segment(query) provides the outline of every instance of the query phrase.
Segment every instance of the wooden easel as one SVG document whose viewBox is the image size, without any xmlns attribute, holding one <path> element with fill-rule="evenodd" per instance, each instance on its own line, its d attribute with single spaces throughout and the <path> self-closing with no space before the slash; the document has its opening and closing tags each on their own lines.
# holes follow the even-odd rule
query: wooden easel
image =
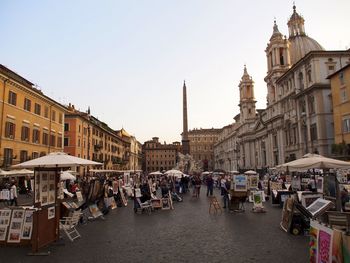
<svg viewBox="0 0 350 263">
<path fill-rule="evenodd" d="M 211 196 L 210 199 L 209 214 L 214 213 L 214 214 L 218 213 L 219 210 L 221 215 L 222 212 L 222 209 L 219 202 L 216 197 L 217 196 Z"/>
</svg>

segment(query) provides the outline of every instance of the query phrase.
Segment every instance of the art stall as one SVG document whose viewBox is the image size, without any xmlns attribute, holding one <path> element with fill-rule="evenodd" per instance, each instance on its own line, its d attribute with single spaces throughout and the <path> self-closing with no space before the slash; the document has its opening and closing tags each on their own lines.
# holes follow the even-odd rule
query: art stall
<svg viewBox="0 0 350 263">
<path fill-rule="evenodd" d="M 245 210 L 244 204 L 246 201 L 249 195 L 248 186 L 248 180 L 247 175 L 243 174 L 233 174 L 232 186 L 229 192 L 231 199 L 229 203 L 230 203 L 230 210 L 232 210 L 236 212 L 244 212 Z"/>
<path fill-rule="evenodd" d="M 259 213 L 266 212 L 265 208 L 263 204 L 264 203 L 266 199 L 265 197 L 265 193 L 262 189 L 262 184 L 259 188 L 259 175 L 254 171 L 247 171 L 244 173 L 247 177 L 248 186 L 249 192 L 249 199 L 248 197 L 249 202 L 253 203 L 252 213 L 253 212 Z"/>
<path fill-rule="evenodd" d="M 58 196 L 60 184 L 60 173 L 62 168 L 67 167 L 97 165 L 102 165 L 99 163 L 82 159 L 62 153 L 52 153 L 45 156 L 35 159 L 13 166 L 13 168 L 34 168 L 34 205 L 30 207 L 19 207 L 8 209 L 2 209 L 0 212 L 0 240 L 1 244 L 6 245 L 14 244 L 20 246 L 24 246 L 31 245 L 33 253 L 37 253 L 39 249 L 48 245 L 58 240 L 59 236 L 60 205 L 61 201 Z"/>
</svg>

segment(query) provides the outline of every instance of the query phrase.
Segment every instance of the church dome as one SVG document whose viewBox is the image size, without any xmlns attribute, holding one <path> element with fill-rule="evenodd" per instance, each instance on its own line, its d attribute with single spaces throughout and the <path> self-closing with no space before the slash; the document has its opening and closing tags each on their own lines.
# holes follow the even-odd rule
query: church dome
<svg viewBox="0 0 350 263">
<path fill-rule="evenodd" d="M 296 7 L 294 4 L 293 9 L 293 13 L 288 22 L 289 34 L 289 39 L 290 45 L 289 49 L 291 64 L 294 64 L 306 55 L 308 52 L 316 50 L 324 50 L 324 48 L 315 40 L 305 34 L 304 22 L 304 18 L 296 12 Z"/>
<path fill-rule="evenodd" d="M 290 43 L 289 49 L 290 55 L 291 64 L 295 64 L 297 62 L 302 58 L 308 53 L 311 51 L 320 50 L 324 50 L 324 48 L 315 40 L 305 35 L 300 35 L 289 39 Z"/>
</svg>

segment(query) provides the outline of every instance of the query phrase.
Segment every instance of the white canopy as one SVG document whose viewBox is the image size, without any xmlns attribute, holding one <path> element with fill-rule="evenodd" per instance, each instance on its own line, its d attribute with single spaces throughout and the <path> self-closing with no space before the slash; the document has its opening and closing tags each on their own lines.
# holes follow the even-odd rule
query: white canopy
<svg viewBox="0 0 350 263">
<path fill-rule="evenodd" d="M 347 162 L 334 159 L 315 154 L 307 154 L 302 157 L 302 158 L 286 163 L 280 165 L 276 167 L 278 169 L 285 170 L 288 168 L 289 171 L 306 171 L 306 170 L 315 168 L 320 169 L 338 168 L 341 169 L 349 169 L 350 167 L 350 162 Z"/>
<path fill-rule="evenodd" d="M 62 171 L 60 175 L 60 179 L 61 181 L 70 180 L 76 180 L 76 177 L 68 171 Z"/>
<path fill-rule="evenodd" d="M 157 171 L 149 173 L 149 175 L 162 175 L 164 174 L 159 171 Z"/>
<path fill-rule="evenodd" d="M 84 159 L 70 155 L 67 154 L 62 152 L 54 152 L 42 157 L 41 157 L 28 161 L 12 166 L 14 168 L 29 168 L 42 167 L 49 168 L 62 167 L 81 166 L 98 165 L 102 165 L 102 163 L 100 163 Z"/>
<path fill-rule="evenodd" d="M 208 171 L 204 171 L 206 172 L 202 172 L 202 175 L 209 175 L 211 173 Z"/>
<path fill-rule="evenodd" d="M 234 171 L 230 171 L 229 173 L 234 174 L 239 174 L 239 171 L 233 170 Z"/>
<path fill-rule="evenodd" d="M 33 175 L 34 173 L 35 172 L 27 169 L 21 169 L 19 170 L 14 170 L 8 171 L 0 170 L 0 176 L 20 176 Z"/>
<path fill-rule="evenodd" d="M 180 177 L 183 173 L 182 172 L 178 170 L 172 169 L 173 170 L 169 170 L 164 173 L 167 175 L 175 176 L 178 175 L 176 176 L 180 175 Z"/>
<path fill-rule="evenodd" d="M 255 175 L 258 173 L 256 171 L 250 170 L 243 173 L 246 175 Z"/>
</svg>

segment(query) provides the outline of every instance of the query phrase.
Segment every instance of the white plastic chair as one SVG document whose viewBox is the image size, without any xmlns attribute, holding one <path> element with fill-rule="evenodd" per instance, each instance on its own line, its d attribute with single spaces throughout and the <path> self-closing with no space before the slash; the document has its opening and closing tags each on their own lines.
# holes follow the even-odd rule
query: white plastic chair
<svg viewBox="0 0 350 263">
<path fill-rule="evenodd" d="M 69 239 L 73 242 L 73 241 L 81 236 L 77 230 L 76 227 L 78 225 L 80 218 L 82 215 L 81 211 L 79 209 L 78 211 L 74 211 L 72 215 L 69 217 L 63 217 L 60 221 L 59 225 L 61 230 L 63 230 Z"/>
</svg>

